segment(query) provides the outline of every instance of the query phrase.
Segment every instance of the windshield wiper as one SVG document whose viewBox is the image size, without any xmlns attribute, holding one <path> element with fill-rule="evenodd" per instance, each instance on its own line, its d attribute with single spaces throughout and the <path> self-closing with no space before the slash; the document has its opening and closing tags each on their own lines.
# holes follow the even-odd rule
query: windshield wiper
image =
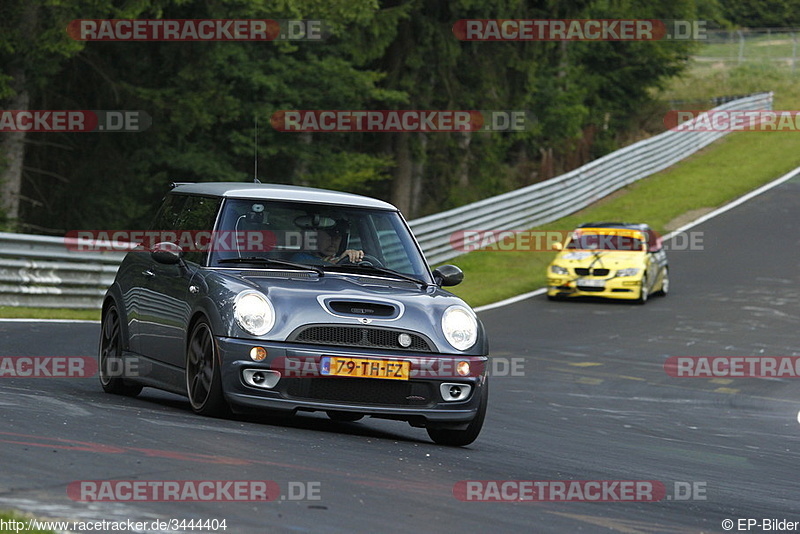
<svg viewBox="0 0 800 534">
<path fill-rule="evenodd" d="M 397 278 L 412 282 L 420 285 L 424 288 L 433 285 L 412 276 L 407 275 L 394 270 L 382 267 L 378 267 L 373 265 L 349 263 L 344 264 L 336 264 L 338 265 L 325 266 L 325 269 L 332 270 L 341 269 L 359 272 L 360 271 L 370 271 L 388 275 Z"/>
<path fill-rule="evenodd" d="M 258 257 L 239 257 L 235 258 L 227 258 L 218 260 L 218 264 L 237 263 L 249 263 L 280 266 L 295 268 L 295 269 L 310 270 L 315 272 L 320 276 L 324 276 L 324 270 L 315 266 L 307 264 L 296 263 L 288 261 L 270 258 Z"/>
</svg>

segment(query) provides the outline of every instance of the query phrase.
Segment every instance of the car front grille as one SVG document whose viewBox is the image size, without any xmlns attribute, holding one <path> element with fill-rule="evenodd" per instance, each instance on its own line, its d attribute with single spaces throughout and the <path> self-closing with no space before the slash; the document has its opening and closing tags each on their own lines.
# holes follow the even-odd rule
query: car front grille
<svg viewBox="0 0 800 534">
<path fill-rule="evenodd" d="M 326 377 L 324 378 L 293 378 L 285 379 L 286 384 L 285 395 L 290 398 L 371 405 L 392 406 L 429 406 L 434 404 L 433 386 L 429 383 L 395 380 L 364 378 L 336 377 Z"/>
<path fill-rule="evenodd" d="M 576 275 L 585 276 L 606 276 L 610 273 L 609 269 L 603 268 L 587 269 L 589 268 L 575 268 Z"/>
<path fill-rule="evenodd" d="M 578 289 L 581 291 L 586 292 L 601 292 L 605 290 L 605 289 L 606 288 L 602 287 L 584 286 L 578 285 Z"/>
<path fill-rule="evenodd" d="M 324 345 L 390 349 L 423 352 L 433 352 L 432 344 L 420 335 L 414 333 L 379 327 L 369 327 L 353 325 L 319 325 L 315 326 L 306 326 L 294 331 L 286 341 Z M 406 334 L 410 337 L 411 343 L 408 347 L 401 346 L 400 341 L 400 334 Z"/>
</svg>

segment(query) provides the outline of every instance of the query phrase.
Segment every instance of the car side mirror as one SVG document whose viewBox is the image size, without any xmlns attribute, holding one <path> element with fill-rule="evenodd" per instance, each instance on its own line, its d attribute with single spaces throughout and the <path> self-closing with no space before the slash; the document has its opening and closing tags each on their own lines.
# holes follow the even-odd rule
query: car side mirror
<svg viewBox="0 0 800 534">
<path fill-rule="evenodd" d="M 551 245 L 551 249 L 555 251 L 562 251 L 563 249 L 563 244 L 559 242 L 555 242 Z"/>
<path fill-rule="evenodd" d="M 442 265 L 433 271 L 434 279 L 437 285 L 441 287 L 458 285 L 463 281 L 464 277 L 463 271 L 455 265 Z"/>
<path fill-rule="evenodd" d="M 180 262 L 183 255 L 183 251 L 181 247 L 174 243 L 170 242 L 159 242 L 151 250 L 151 256 L 153 260 L 161 264 L 170 265 L 178 264 Z"/>
</svg>

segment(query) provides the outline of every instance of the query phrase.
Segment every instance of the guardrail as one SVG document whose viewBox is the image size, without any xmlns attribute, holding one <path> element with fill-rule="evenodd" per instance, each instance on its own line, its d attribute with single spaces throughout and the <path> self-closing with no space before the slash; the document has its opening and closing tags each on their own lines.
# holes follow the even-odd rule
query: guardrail
<svg viewBox="0 0 800 534">
<path fill-rule="evenodd" d="M 444 212 L 411 221 L 410 224 L 429 262 L 435 264 L 451 259 L 462 253 L 450 243 L 451 236 L 457 231 L 472 230 L 489 231 L 517 229 L 522 230 L 550 222 L 575 212 L 623 187 L 666 168 L 698 151 L 728 133 L 723 131 L 703 132 L 681 131 L 667 131 L 614 152 L 567 173 L 546 181 Z M 714 108 L 714 110 L 745 110 L 772 109 L 772 92 L 756 94 L 729 102 Z"/>
<path fill-rule="evenodd" d="M 624 148 L 550 180 L 454 209 L 415 220 L 409 222 L 429 262 L 435 264 L 451 259 L 462 253 L 451 244 L 451 236 L 456 232 L 466 230 L 492 231 L 514 229 L 522 230 L 550 222 L 575 212 L 623 187 L 666 168 L 678 161 L 689 156 L 727 133 L 709 132 L 668 131 Z M 125 252 L 79 252 L 79 247 L 68 247 L 65 238 L 19 234 L 0 233 L 0 306 L 23 306 L 97 309 L 107 288 L 111 283 Z M 762 93 L 735 100 L 714 108 L 718 110 L 751 110 L 772 108 L 772 93 Z"/>
<path fill-rule="evenodd" d="M 53 307 L 96 309 L 100 307 L 103 295 L 112 282 L 125 252 L 80 252 L 67 246 L 67 238 L 7 233 L 0 233 L 0 306 L 14 306 Z"/>
</svg>

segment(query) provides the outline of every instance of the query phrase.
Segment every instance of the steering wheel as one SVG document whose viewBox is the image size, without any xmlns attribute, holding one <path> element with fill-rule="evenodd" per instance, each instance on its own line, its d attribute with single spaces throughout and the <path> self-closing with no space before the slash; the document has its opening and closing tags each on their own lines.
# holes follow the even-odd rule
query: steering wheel
<svg viewBox="0 0 800 534">
<path fill-rule="evenodd" d="M 336 262 L 336 264 L 346 264 L 365 265 L 370 266 L 379 267 L 383 268 L 384 266 L 381 261 L 376 258 L 374 255 L 364 254 L 361 261 L 356 263 L 350 261 L 350 257 L 346 255 Z"/>
</svg>

